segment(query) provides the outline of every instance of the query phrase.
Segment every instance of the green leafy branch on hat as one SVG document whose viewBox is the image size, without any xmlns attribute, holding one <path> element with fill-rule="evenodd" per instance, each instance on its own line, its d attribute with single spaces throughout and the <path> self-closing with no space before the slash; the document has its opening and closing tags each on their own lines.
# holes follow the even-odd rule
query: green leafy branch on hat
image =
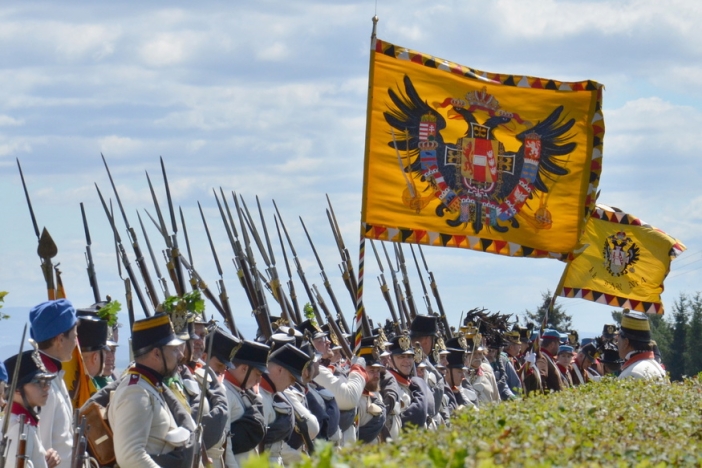
<svg viewBox="0 0 702 468">
<path fill-rule="evenodd" d="M 169 314 L 178 311 L 184 311 L 191 312 L 196 314 L 203 315 L 205 310 L 205 302 L 199 290 L 194 290 L 181 296 L 172 296 L 166 299 L 163 304 L 163 310 Z"/>
<path fill-rule="evenodd" d="M 3 306 L 2 307 L 2 302 L 4 302 L 4 297 L 9 293 L 6 291 L 0 291 L 0 310 Z M 0 313 L 0 320 L 7 319 L 10 317 L 10 316 L 6 314 Z"/>
<path fill-rule="evenodd" d="M 313 323 L 318 326 L 315 315 L 314 310 L 312 306 L 308 301 L 304 306 L 303 308 L 303 312 L 306 319 L 310 320 L 311 323 Z"/>
<path fill-rule="evenodd" d="M 114 300 L 108 302 L 101 308 L 97 312 L 98 317 L 103 320 L 107 321 L 109 327 L 114 327 L 118 322 L 118 314 L 121 309 L 121 305 L 119 301 Z"/>
</svg>

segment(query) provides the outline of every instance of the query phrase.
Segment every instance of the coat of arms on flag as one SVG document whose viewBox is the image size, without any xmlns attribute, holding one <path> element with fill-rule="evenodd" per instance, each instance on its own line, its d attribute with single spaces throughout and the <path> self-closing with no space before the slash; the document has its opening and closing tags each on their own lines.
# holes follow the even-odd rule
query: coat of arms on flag
<svg viewBox="0 0 702 468">
<path fill-rule="evenodd" d="M 583 247 L 570 256 L 564 275 L 562 297 L 579 298 L 613 306 L 651 313 L 663 313 L 663 306 L 660 296 L 663 290 L 663 282 L 670 269 L 670 261 L 687 249 L 680 241 L 649 225 L 637 218 L 620 210 L 603 205 L 597 205 L 587 225 L 581 241 Z"/>
<path fill-rule="evenodd" d="M 507 255 L 540 257 L 572 251 L 594 206 L 600 171 L 604 126 L 601 110 L 602 85 L 591 81 L 569 83 L 524 76 L 503 75 L 478 71 L 376 39 L 372 53 L 368 138 L 365 162 L 362 219 L 365 238 L 468 248 Z"/>
</svg>

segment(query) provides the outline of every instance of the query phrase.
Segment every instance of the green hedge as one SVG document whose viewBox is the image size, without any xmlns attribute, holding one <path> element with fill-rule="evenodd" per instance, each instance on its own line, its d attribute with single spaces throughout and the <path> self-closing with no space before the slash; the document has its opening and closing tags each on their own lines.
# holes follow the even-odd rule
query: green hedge
<svg viewBox="0 0 702 468">
<path fill-rule="evenodd" d="M 572 466 L 702 466 L 702 387 L 696 379 L 670 385 L 641 381 L 607 379 L 601 382 L 590 384 L 558 393 L 495 405 L 478 411 L 464 410 L 454 418 L 450 427 L 433 432 L 421 430 L 406 431 L 396 443 L 376 445 L 359 445 L 337 452 L 329 446 L 319 447 L 314 457 L 303 462 L 302 467 L 358 466 L 411 467 Z M 268 466 L 262 459 L 252 461 L 251 466 Z"/>
</svg>

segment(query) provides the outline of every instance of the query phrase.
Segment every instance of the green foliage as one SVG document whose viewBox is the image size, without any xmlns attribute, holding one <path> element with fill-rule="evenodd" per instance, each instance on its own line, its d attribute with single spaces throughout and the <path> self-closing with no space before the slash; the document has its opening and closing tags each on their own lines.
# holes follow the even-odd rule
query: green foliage
<svg viewBox="0 0 702 468">
<path fill-rule="evenodd" d="M 5 291 L 0 291 L 0 309 L 3 307 L 2 302 L 4 302 L 4 297 L 9 293 Z M 0 320 L 7 319 L 9 318 L 9 315 L 1 313 L 0 314 Z"/>
<path fill-rule="evenodd" d="M 309 320 L 313 323 L 317 325 L 316 317 L 314 312 L 314 308 L 312 306 L 308 301 L 304 306 L 303 309 L 303 313 L 305 318 Z"/>
<path fill-rule="evenodd" d="M 564 332 L 572 329 L 572 316 L 566 313 L 566 312 L 560 304 L 556 303 L 548 315 L 548 327 Z M 537 327 L 540 327 L 544 317 L 549 308 L 552 298 L 551 290 L 546 290 L 548 291 L 542 294 L 542 302 L 535 311 L 525 310 L 525 319 L 535 323 Z"/>
<path fill-rule="evenodd" d="M 205 302 L 199 290 L 194 290 L 185 294 L 181 297 L 177 296 L 171 296 L 164 301 L 163 306 L 164 311 L 170 313 L 177 310 L 181 311 L 186 310 L 190 312 L 202 315 L 205 310 Z"/>
<path fill-rule="evenodd" d="M 688 322 L 690 313 L 689 308 L 689 299 L 682 293 L 674 305 L 673 312 L 674 325 L 673 330 L 673 338 L 670 349 L 670 365 L 666 367 L 670 374 L 671 380 L 681 380 L 686 373 L 685 364 L 685 359 L 687 347 L 687 330 L 689 326 Z"/>
<path fill-rule="evenodd" d="M 698 293 L 690 299 L 691 316 L 689 324 L 689 329 L 687 335 L 687 346 L 685 363 L 686 373 L 689 375 L 695 375 L 702 371 L 702 296 Z"/>
<path fill-rule="evenodd" d="M 552 394 L 485 407 L 479 411 L 464 410 L 453 418 L 451 426 L 434 431 L 408 430 L 396 442 L 377 445 L 358 445 L 336 452 L 328 445 L 320 445 L 312 458 L 305 458 L 298 466 L 312 468 L 376 466 L 401 467 L 584 466 L 699 466 L 702 462 L 702 431 L 699 426 L 699 409 L 702 404 L 702 385 L 695 379 L 669 385 L 629 379 L 623 381 L 607 378 L 602 381 Z M 251 468 L 269 466 L 265 454 L 243 466 Z"/>
<path fill-rule="evenodd" d="M 114 300 L 109 302 L 104 306 L 97 311 L 97 314 L 99 318 L 107 321 L 110 328 L 117 324 L 118 320 L 118 314 L 121 309 L 121 305 L 119 301 Z"/>
</svg>

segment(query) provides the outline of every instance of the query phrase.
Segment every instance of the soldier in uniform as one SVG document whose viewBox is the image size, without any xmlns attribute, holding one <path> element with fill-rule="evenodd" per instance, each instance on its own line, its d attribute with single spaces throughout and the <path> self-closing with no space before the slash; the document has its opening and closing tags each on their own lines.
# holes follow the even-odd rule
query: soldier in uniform
<svg viewBox="0 0 702 468">
<path fill-rule="evenodd" d="M 447 349 L 449 353 L 447 356 L 447 380 L 455 400 L 456 409 L 461 409 L 467 407 L 477 409 L 477 395 L 465 378 L 465 372 L 467 369 L 465 366 L 465 355 L 466 349 L 463 345 L 465 344 L 465 338 L 461 337 L 457 337 L 447 342 Z M 462 343 L 458 343 L 460 339 L 464 339 Z"/>
<path fill-rule="evenodd" d="M 479 406 L 481 405 L 500 402 L 501 400 L 496 380 L 489 363 L 485 362 L 484 355 L 485 351 L 481 343 L 481 337 L 479 334 L 465 340 L 467 345 L 465 352 L 466 380 L 476 392 Z"/>
<path fill-rule="evenodd" d="M 104 369 L 105 359 L 105 352 L 109 350 L 107 342 L 108 334 L 108 325 L 106 321 L 87 315 L 81 315 L 77 329 L 77 336 L 86 371 L 93 381 L 97 390 L 99 387 L 95 381 L 95 378 L 102 375 Z"/>
<path fill-rule="evenodd" d="M 507 383 L 514 394 L 523 394 L 523 385 L 520 376 L 520 374 L 522 363 L 519 358 L 521 349 L 521 336 L 519 330 L 514 330 L 505 333 L 505 346 L 504 350 L 507 356 L 509 364 L 506 368 Z"/>
<path fill-rule="evenodd" d="M 558 351 L 556 362 L 562 378 L 564 386 L 569 388 L 573 386 L 571 375 L 572 363 L 574 355 L 574 348 L 569 345 L 560 345 Z"/>
<path fill-rule="evenodd" d="M 43 363 L 37 351 L 25 351 L 20 355 L 16 355 L 6 360 L 4 365 L 12 375 L 17 367 L 19 368 L 15 393 L 8 396 L 11 407 L 10 418 L 7 435 L 8 439 L 6 466 L 15 466 L 20 435 L 19 430 L 21 414 L 25 416 L 24 434 L 26 435 L 25 461 L 31 462 L 33 467 L 38 468 L 48 467 L 52 468 L 58 466 L 61 460 L 54 448 L 43 446 L 39 436 L 39 417 L 36 409 L 45 406 L 49 396 L 51 381 L 56 378 L 56 374 L 49 373 Z"/>
<path fill-rule="evenodd" d="M 309 341 L 299 348 L 304 352 L 313 357 L 312 362 L 303 375 L 303 382 L 305 386 L 307 406 L 317 419 L 320 427 L 317 439 L 328 440 L 336 444 L 341 440 L 341 432 L 339 427 L 340 417 L 340 410 L 332 393 L 314 381 L 319 372 L 321 356 Z"/>
<path fill-rule="evenodd" d="M 563 389 L 563 380 L 556 364 L 555 360 L 560 344 L 561 335 L 557 330 L 545 329 L 541 339 L 541 348 L 535 357 L 535 366 L 525 378 L 525 386 L 527 393 L 543 389 L 543 391 L 559 391 Z M 539 372 L 539 379 L 534 373 Z M 540 379 L 541 387 L 537 383 Z"/>
<path fill-rule="evenodd" d="M 605 343 L 600 360 L 605 375 L 613 375 L 618 376 L 621 371 L 621 366 L 624 360 L 620 358 L 617 346 L 615 344 L 610 342 L 611 343 Z"/>
<path fill-rule="evenodd" d="M 424 364 L 425 370 L 424 378 L 431 392 L 433 397 L 429 402 L 429 417 L 433 420 L 435 425 L 443 424 L 449 416 L 448 410 L 445 405 L 443 396 L 444 392 L 445 382 L 443 376 L 436 368 L 438 362 L 434 356 L 435 347 L 437 343 L 438 335 L 438 317 L 434 316 L 417 315 L 412 322 L 410 326 L 410 337 L 413 343 L 419 343 L 423 356 L 420 362 Z"/>
<path fill-rule="evenodd" d="M 429 399 L 433 397 L 424 380 L 416 376 L 414 355 L 415 351 L 411 344 L 411 339 L 408 334 L 396 335 L 390 342 L 389 351 L 389 371 L 397 381 L 400 391 L 399 399 L 400 405 L 400 417 L 403 429 L 409 425 L 426 428 L 427 424 Z"/>
<path fill-rule="evenodd" d="M 77 322 L 76 311 L 71 302 L 65 299 L 59 299 L 42 303 L 30 309 L 31 336 L 38 346 L 41 359 L 48 373 L 56 374 L 57 378 L 51 380 L 51 385 L 47 401 L 42 410 L 41 416 L 43 423 L 39 428 L 39 434 L 43 447 L 55 449 L 61 460 L 58 468 L 70 468 L 70 464 L 73 445 L 73 409 L 70 397 L 63 379 L 62 362 L 70 361 L 74 350 L 77 344 L 76 334 Z"/>
<path fill-rule="evenodd" d="M 660 364 L 656 361 L 653 349 L 650 326 L 648 318 L 644 313 L 625 310 L 622 317 L 621 329 L 617 338 L 617 344 L 620 358 L 624 360 L 618 379 L 630 378 L 667 381 L 667 374 Z"/>
<path fill-rule="evenodd" d="M 352 365 L 347 373 L 330 363 L 333 355 L 327 335 L 313 323 L 306 321 L 298 326 L 298 330 L 311 336 L 311 341 L 315 348 L 322 356 L 321 364 L 319 368 L 319 373 L 313 381 L 331 392 L 337 402 L 340 412 L 340 420 L 339 424 L 342 434 L 341 445 L 351 444 L 356 441 L 356 430 L 353 424 L 356 414 L 356 410 L 366 383 L 367 375 L 363 366 L 359 364 Z"/>
<path fill-rule="evenodd" d="M 598 372 L 594 370 L 593 366 L 599 357 L 599 350 L 594 342 L 589 342 L 581 347 L 576 356 L 571 369 L 571 380 L 574 386 L 578 386 L 593 380 L 599 380 L 600 376 Z"/>
<path fill-rule="evenodd" d="M 282 452 L 283 444 L 291 435 L 295 427 L 294 415 L 292 406 L 282 392 L 295 382 L 302 380 L 302 371 L 310 363 L 310 356 L 289 343 L 278 347 L 270 354 L 267 368 L 268 372 L 263 375 L 259 390 L 262 400 L 264 421 L 266 425 L 266 433 L 262 442 L 262 450 L 269 450 L 269 461 L 275 464 L 282 465 Z"/>
<path fill-rule="evenodd" d="M 380 356 L 384 350 L 378 340 L 378 336 L 371 336 L 362 339 L 358 355 L 365 359 L 368 379 L 358 406 L 358 440 L 367 443 L 377 443 L 387 418 L 387 410 L 379 393 L 381 374 L 385 367 L 380 361 Z"/>
<path fill-rule="evenodd" d="M 182 347 L 183 342 L 176 337 L 167 314 L 158 314 L 135 322 L 132 328 L 132 349 L 135 363 L 118 385 L 112 397 L 108 410 L 108 419 L 113 432 L 114 447 L 118 465 L 133 468 L 157 468 L 161 466 L 181 466 L 182 461 L 191 459 L 194 448 L 191 431 L 176 422 L 173 412 L 164 398 L 164 378 L 172 375 L 178 371 L 178 366 L 183 357 Z M 190 426 L 194 427 L 193 419 L 189 419 Z"/>
<path fill-rule="evenodd" d="M 226 468 L 238 468 L 250 456 L 257 453 L 257 449 L 265 434 L 266 428 L 263 413 L 263 406 L 262 399 L 255 389 L 261 381 L 262 375 L 268 372 L 267 367 L 270 347 L 264 344 L 250 341 L 244 341 L 237 345 L 233 346 L 230 352 L 232 365 L 224 374 L 224 384 L 227 396 L 229 411 L 228 427 L 229 437 L 226 445 L 225 464 Z"/>
</svg>

